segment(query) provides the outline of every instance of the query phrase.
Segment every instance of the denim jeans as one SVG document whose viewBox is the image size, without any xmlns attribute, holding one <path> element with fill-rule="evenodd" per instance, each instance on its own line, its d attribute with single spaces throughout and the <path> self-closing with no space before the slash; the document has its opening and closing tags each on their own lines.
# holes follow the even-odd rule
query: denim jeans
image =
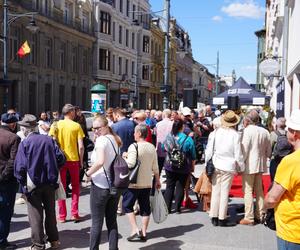
<svg viewBox="0 0 300 250">
<path fill-rule="evenodd" d="M 111 195 L 109 189 L 103 189 L 96 186 L 92 184 L 90 192 L 90 203 L 92 224 L 90 232 L 90 250 L 99 250 L 99 245 L 101 241 L 101 236 L 104 218 L 105 217 L 106 222 L 106 226 L 108 231 L 109 249 L 114 250 L 118 249 L 118 235 L 117 216 L 118 200 L 119 202 L 120 192 L 115 195 Z"/>
<path fill-rule="evenodd" d="M 17 190 L 18 186 L 17 182 L 13 181 L 11 182 L 1 183 L 0 186 L 0 247 L 3 243 L 3 245 L 7 243 L 7 239 L 10 231 L 10 227 L 11 219 L 13 214 L 16 195 Z"/>
<path fill-rule="evenodd" d="M 278 250 L 300 250 L 300 244 L 296 243 L 293 243 L 282 239 L 278 237 L 277 238 L 277 244 Z"/>
</svg>

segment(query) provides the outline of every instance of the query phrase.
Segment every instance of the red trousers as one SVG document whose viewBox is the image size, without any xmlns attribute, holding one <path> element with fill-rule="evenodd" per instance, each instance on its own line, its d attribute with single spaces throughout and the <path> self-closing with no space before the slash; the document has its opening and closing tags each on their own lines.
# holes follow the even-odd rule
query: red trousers
<svg viewBox="0 0 300 250">
<path fill-rule="evenodd" d="M 66 174 L 68 170 L 71 178 L 72 193 L 71 214 L 74 217 L 78 217 L 78 208 L 80 189 L 79 175 L 80 169 L 80 162 L 78 161 L 67 161 L 65 165 L 60 169 L 61 181 L 63 185 L 65 190 L 66 190 Z M 58 201 L 59 213 L 59 218 L 61 219 L 65 219 L 67 215 L 66 202 L 66 200 L 60 200 Z"/>
</svg>

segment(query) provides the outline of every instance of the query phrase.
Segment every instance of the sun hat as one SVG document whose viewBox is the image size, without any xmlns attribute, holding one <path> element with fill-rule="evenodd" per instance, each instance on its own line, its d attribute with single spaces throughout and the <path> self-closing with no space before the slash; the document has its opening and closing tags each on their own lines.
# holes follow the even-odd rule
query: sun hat
<svg viewBox="0 0 300 250">
<path fill-rule="evenodd" d="M 188 107 L 184 107 L 183 106 L 182 111 L 183 116 L 186 116 L 191 115 L 191 109 Z"/>
<path fill-rule="evenodd" d="M 297 109 L 293 110 L 290 117 L 287 121 L 286 124 L 287 128 L 294 129 L 292 130 L 300 131 L 300 109 Z"/>
<path fill-rule="evenodd" d="M 223 126 L 230 127 L 237 125 L 240 121 L 240 117 L 239 116 L 235 114 L 235 112 L 231 110 L 227 110 L 222 116 L 221 118 L 221 122 Z"/>
<path fill-rule="evenodd" d="M 37 120 L 37 119 L 34 115 L 30 114 L 25 114 L 24 118 L 20 121 L 17 123 L 21 126 L 26 127 L 36 127 L 38 125 Z"/>
</svg>

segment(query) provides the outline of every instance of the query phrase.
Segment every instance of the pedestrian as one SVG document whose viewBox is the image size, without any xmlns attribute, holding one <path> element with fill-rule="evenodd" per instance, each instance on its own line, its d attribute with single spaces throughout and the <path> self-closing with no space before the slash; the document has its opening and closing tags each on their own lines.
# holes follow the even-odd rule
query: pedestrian
<svg viewBox="0 0 300 250">
<path fill-rule="evenodd" d="M 174 121 L 172 128 L 172 132 L 167 136 L 163 144 L 163 148 L 167 151 L 168 158 L 171 153 L 173 147 L 174 149 L 174 143 L 177 143 L 179 147 L 181 147 L 185 157 L 184 165 L 180 168 L 173 168 L 169 161 L 167 159 L 164 165 L 167 178 L 166 181 L 167 182 L 164 197 L 170 214 L 171 213 L 172 203 L 174 192 L 175 191 L 175 212 L 179 214 L 181 211 L 181 204 L 183 200 L 184 196 L 184 190 L 186 183 L 191 171 L 193 171 L 196 157 L 195 146 L 192 138 L 183 133 L 184 125 L 183 121 L 180 119 Z M 176 186 L 176 192 L 175 190 Z"/>
<path fill-rule="evenodd" d="M 49 135 L 57 139 L 59 145 L 65 154 L 67 160 L 64 166 L 60 169 L 61 181 L 66 191 L 66 175 L 68 170 L 71 180 L 72 191 L 71 216 L 71 221 L 77 222 L 82 219 L 79 215 L 78 207 L 79 201 L 79 194 L 80 190 L 79 179 L 79 175 L 80 167 L 83 166 L 84 147 L 83 143 L 84 133 L 80 125 L 73 121 L 75 117 L 75 107 L 70 104 L 65 104 L 62 110 L 62 114 L 64 115 L 64 119 L 57 122 L 55 126 L 52 125 L 50 130 Z M 58 221 L 61 223 L 65 223 L 67 214 L 66 204 L 66 200 L 59 200 L 58 203 L 59 210 L 59 214 Z"/>
<path fill-rule="evenodd" d="M 134 121 L 137 125 L 140 124 L 146 124 L 147 128 L 148 131 L 146 141 L 150 143 L 152 143 L 152 134 L 150 126 L 146 123 L 147 113 L 140 111 L 141 112 L 137 112 L 134 117 Z"/>
<path fill-rule="evenodd" d="M 231 110 L 227 110 L 221 118 L 221 122 L 222 126 L 213 131 L 209 136 L 208 142 L 205 154 L 205 161 L 206 163 L 212 158 L 215 169 L 212 178 L 212 192 L 210 212 L 209 215 L 214 226 L 232 226 L 236 223 L 230 223 L 227 219 L 227 214 L 229 193 L 234 175 L 234 174 L 238 172 L 240 173 L 244 171 L 244 160 L 241 148 L 240 136 L 234 127 L 240 122 L 240 117 Z"/>
<path fill-rule="evenodd" d="M 273 185 L 271 189 L 266 196 L 264 206 L 265 209 L 275 208 L 275 216 L 278 250 L 300 250 L 300 211 L 299 207 L 300 201 L 300 170 L 299 166 L 300 164 L 300 110 L 298 109 L 292 111 L 291 115 L 287 123 L 287 136 L 295 151 L 283 158 L 278 167 L 276 173 Z"/>
<path fill-rule="evenodd" d="M 108 120 L 103 115 L 95 118 L 93 124 L 93 128 L 96 138 L 95 147 L 91 156 L 91 168 L 85 173 L 92 183 L 90 193 L 90 204 L 92 223 L 90 231 L 90 249 L 95 250 L 99 249 L 99 245 L 101 241 L 102 228 L 104 219 L 105 217 L 108 233 L 109 249 L 115 250 L 118 249 L 118 238 L 117 213 L 118 203 L 120 196 L 120 191 L 111 189 L 111 164 L 115 157 L 115 150 L 119 153 L 122 143 L 120 137 L 114 132 L 108 124 Z"/>
<path fill-rule="evenodd" d="M 22 188 L 23 193 L 27 196 L 27 200 L 28 216 L 31 229 L 31 238 L 32 244 L 30 249 L 36 250 L 45 249 L 45 243 L 49 241 L 52 249 L 58 248 L 60 244 L 58 234 L 55 207 L 55 191 L 58 186 L 58 179 L 59 171 L 56 159 L 56 145 L 53 139 L 50 137 L 42 135 L 36 132 L 38 124 L 35 116 L 27 113 L 22 120 L 18 123 L 26 138 L 21 143 L 19 146 L 15 162 L 15 169 L 14 174 Z M 45 228 L 46 236 L 44 233 L 44 227 Z"/>
<path fill-rule="evenodd" d="M 48 120 L 46 112 L 41 112 L 40 116 L 40 120 L 38 122 L 38 129 L 40 134 L 44 135 L 48 135 L 48 133 L 50 129 L 50 120 Z"/>
<path fill-rule="evenodd" d="M 243 186 L 245 209 L 245 213 L 244 217 L 240 222 L 240 224 L 245 225 L 254 225 L 254 223 L 259 223 L 262 221 L 264 213 L 263 205 L 264 201 L 264 196 L 262 178 L 263 173 L 267 172 L 267 158 L 271 158 L 271 144 L 269 132 L 264 128 L 257 125 L 259 122 L 259 115 L 257 111 L 253 109 L 249 111 L 246 115 L 244 119 L 244 129 L 242 135 L 242 147 L 245 163 L 245 170 L 242 175 L 243 179 Z M 254 192 L 256 195 L 256 202 L 255 211 L 254 213 L 253 194 Z"/>
<path fill-rule="evenodd" d="M 150 207 L 150 193 L 152 185 L 152 175 L 155 175 L 155 188 L 159 189 L 161 185 L 159 177 L 159 172 L 155 147 L 150 143 L 146 141 L 148 130 L 147 126 L 144 124 L 140 124 L 135 127 L 134 137 L 136 142 L 129 147 L 127 155 L 125 154 L 129 168 L 135 167 L 137 161 L 140 161 L 137 180 L 136 184 L 130 184 L 128 188 L 123 195 L 123 207 L 131 225 L 131 235 L 126 239 L 129 241 L 141 240 L 142 241 L 147 241 L 147 230 L 150 219 L 151 210 Z M 142 217 L 142 227 L 140 231 L 138 228 L 134 211 L 134 205 L 136 201 L 138 201 L 140 214 Z"/>
<path fill-rule="evenodd" d="M 10 226 L 11 220 L 14 210 L 14 206 L 16 195 L 18 188 L 17 181 L 14 176 L 14 163 L 20 139 L 17 135 L 12 132 L 16 129 L 16 124 L 19 119 L 18 115 L 5 113 L 1 115 L 0 136 L 0 208 L 0 250 L 6 250 L 18 248 L 15 244 L 9 243 L 7 239 L 10 231 Z"/>
</svg>

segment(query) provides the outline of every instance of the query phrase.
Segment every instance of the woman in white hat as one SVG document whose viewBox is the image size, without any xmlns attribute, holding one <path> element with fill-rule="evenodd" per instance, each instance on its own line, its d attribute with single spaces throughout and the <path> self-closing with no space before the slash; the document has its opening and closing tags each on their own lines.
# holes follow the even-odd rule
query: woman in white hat
<svg viewBox="0 0 300 250">
<path fill-rule="evenodd" d="M 228 199 L 233 177 L 236 172 L 242 172 L 244 169 L 244 161 L 241 149 L 240 137 L 235 128 L 240 121 L 240 117 L 230 110 L 225 112 L 221 118 L 221 127 L 211 133 L 207 146 L 205 156 L 206 154 L 206 162 L 212 158 L 215 170 L 212 176 L 212 191 L 211 206 L 209 215 L 212 219 L 212 224 L 215 226 L 231 226 L 236 225 L 227 221 L 226 216 L 227 218 Z"/>
</svg>

